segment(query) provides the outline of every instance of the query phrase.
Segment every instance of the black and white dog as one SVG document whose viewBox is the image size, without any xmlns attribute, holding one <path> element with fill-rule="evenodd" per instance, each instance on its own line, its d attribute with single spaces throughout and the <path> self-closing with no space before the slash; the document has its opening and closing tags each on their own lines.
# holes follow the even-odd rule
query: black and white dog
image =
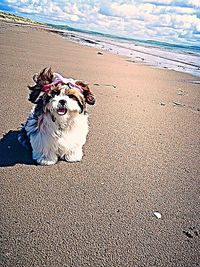
<svg viewBox="0 0 200 267">
<path fill-rule="evenodd" d="M 40 74 L 34 74 L 33 79 L 37 84 L 29 88 L 31 91 L 29 100 L 35 104 L 21 132 L 18 137 L 19 142 L 25 146 L 27 142 L 27 137 L 32 149 L 32 157 L 38 164 L 45 165 L 51 165 L 56 163 L 60 159 L 61 159 L 71 162 L 81 161 L 83 154 L 82 148 L 85 143 L 88 132 L 88 115 L 86 111 L 86 103 L 92 105 L 96 102 L 94 96 L 87 85 L 80 81 L 64 78 L 60 74 L 51 72 L 51 69 L 40 71 Z"/>
</svg>

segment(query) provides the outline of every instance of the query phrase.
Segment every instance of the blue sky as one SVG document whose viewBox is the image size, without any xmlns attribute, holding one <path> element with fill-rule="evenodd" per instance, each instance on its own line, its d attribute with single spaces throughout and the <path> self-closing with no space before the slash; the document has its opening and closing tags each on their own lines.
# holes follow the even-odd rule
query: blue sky
<svg viewBox="0 0 200 267">
<path fill-rule="evenodd" d="M 37 21 L 69 26 L 81 29 L 89 30 L 140 39 L 147 39 L 180 44 L 200 45 L 200 0 L 135 0 L 129 1 L 109 0 L 105 1 L 87 0 L 71 0 L 67 1 L 61 0 L 1 0 L 0 5 L 1 10 L 10 12 L 37 20 Z"/>
</svg>

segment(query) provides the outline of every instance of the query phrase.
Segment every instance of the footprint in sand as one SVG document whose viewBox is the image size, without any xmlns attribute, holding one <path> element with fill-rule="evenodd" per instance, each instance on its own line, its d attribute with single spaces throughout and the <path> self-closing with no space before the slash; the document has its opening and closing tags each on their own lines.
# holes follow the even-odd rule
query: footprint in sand
<svg viewBox="0 0 200 267">
<path fill-rule="evenodd" d="M 182 96 L 187 96 L 188 95 L 187 92 L 186 92 L 182 90 L 178 90 L 177 93 L 177 95 Z"/>
<path fill-rule="evenodd" d="M 185 230 L 181 231 L 184 233 L 187 238 L 192 238 L 199 237 L 199 230 L 194 227 L 189 227 L 189 230 Z"/>
<path fill-rule="evenodd" d="M 177 107 L 185 107 L 185 104 L 182 103 L 177 101 L 173 101 L 173 105 Z"/>
</svg>

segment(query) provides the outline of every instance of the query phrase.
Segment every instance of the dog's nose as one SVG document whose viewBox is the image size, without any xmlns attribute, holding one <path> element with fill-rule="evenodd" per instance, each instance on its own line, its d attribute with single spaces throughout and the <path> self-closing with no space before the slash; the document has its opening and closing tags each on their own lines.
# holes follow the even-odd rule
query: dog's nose
<svg viewBox="0 0 200 267">
<path fill-rule="evenodd" d="M 63 106 L 66 104 L 66 100 L 61 99 L 60 101 L 59 99 L 59 104 Z"/>
</svg>

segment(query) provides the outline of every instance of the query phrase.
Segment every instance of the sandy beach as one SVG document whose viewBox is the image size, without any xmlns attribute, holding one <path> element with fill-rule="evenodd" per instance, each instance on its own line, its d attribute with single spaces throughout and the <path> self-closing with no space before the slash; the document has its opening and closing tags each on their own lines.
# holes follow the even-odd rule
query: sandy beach
<svg viewBox="0 0 200 267">
<path fill-rule="evenodd" d="M 7 23 L 0 21 L 1 92 L 0 105 L 1 152 L 0 186 L 1 190 L 0 199 L 0 266 L 8 267 L 73 267 L 144 267 L 148 266 L 167 267 L 192 267 L 200 265 L 199 241 L 200 231 L 200 212 L 199 208 L 200 148 L 199 138 L 200 128 L 200 86 L 191 82 L 198 78 L 179 72 L 157 69 L 130 61 L 126 58 L 104 52 L 100 54 L 98 50 L 70 42 L 58 34 L 36 27 Z M 84 157 L 82 162 L 72 164 L 61 161 L 52 167 L 36 166 L 29 153 L 18 144 L 17 135 L 22 123 L 24 123 L 32 107 L 28 99 L 29 92 L 27 85 L 33 85 L 32 77 L 34 73 L 48 66 L 65 76 L 87 81 L 96 96 L 96 106 L 87 108 L 90 114 L 90 131 L 84 149 Z M 160 220 L 154 214 L 155 210 L 161 214 Z"/>
</svg>

